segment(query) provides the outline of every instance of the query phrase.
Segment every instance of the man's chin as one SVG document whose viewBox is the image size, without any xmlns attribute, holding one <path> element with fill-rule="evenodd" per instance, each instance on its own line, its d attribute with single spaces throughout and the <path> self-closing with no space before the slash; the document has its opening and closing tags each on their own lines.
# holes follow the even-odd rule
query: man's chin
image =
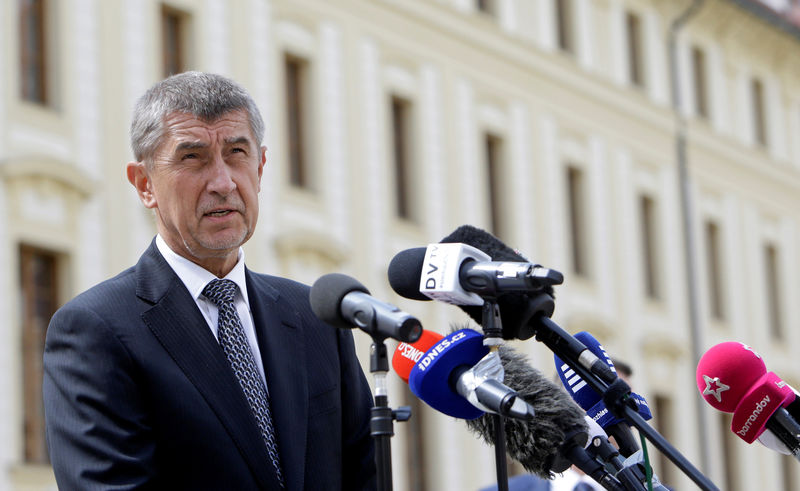
<svg viewBox="0 0 800 491">
<path fill-rule="evenodd" d="M 223 233 L 213 237 L 200 237 L 196 242 L 201 248 L 205 250 L 208 257 L 224 257 L 235 251 L 246 241 L 248 237 L 246 233 L 239 233 L 226 236 Z"/>
</svg>

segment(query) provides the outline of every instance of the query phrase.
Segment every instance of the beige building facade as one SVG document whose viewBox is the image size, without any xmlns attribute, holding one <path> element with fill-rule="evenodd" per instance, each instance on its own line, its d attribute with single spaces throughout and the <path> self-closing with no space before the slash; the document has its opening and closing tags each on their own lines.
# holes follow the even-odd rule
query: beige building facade
<svg viewBox="0 0 800 491">
<path fill-rule="evenodd" d="M 245 248 L 249 268 L 311 282 L 324 273 L 343 272 L 361 280 L 374 295 L 419 316 L 426 328 L 442 332 L 467 319 L 456 307 L 401 299 L 388 286 L 386 266 L 398 251 L 435 242 L 466 222 L 492 231 L 532 260 L 565 273 L 565 283 L 557 288 L 554 320 L 570 332 L 587 330 L 634 368 L 633 387 L 652 403 L 655 427 L 723 490 L 800 489 L 800 468 L 795 460 L 738 439 L 729 429 L 730 418 L 699 402 L 695 381 L 696 356 L 720 341 L 743 341 L 761 353 L 772 371 L 800 388 L 800 196 L 800 27 L 791 20 L 800 7 L 788 1 L 710 0 L 702 2 L 676 34 L 676 64 L 671 66 L 669 34 L 675 20 L 691 6 L 689 1 L 625 0 L 6 0 L 0 3 L 0 225 L 0 441 L 0 490 L 55 489 L 41 430 L 41 345 L 51 311 L 78 293 L 134 264 L 155 233 L 154 223 L 125 178 L 125 164 L 132 159 L 127 132 L 133 103 L 152 83 L 171 72 L 190 69 L 222 73 L 242 83 L 260 104 L 266 123 L 267 164 L 262 182 L 260 224 Z M 395 490 L 471 490 L 494 482 L 494 451 L 470 434 L 463 423 L 416 404 L 402 381 L 390 373 L 390 405 L 414 404 L 413 421 L 396 424 L 392 445 Z M 514 342 L 547 377 L 554 373 L 552 353 L 534 340 Z M 656 455 L 657 473 L 676 489 L 693 489 L 693 483 Z M 685 127 L 688 181 L 679 174 L 676 134 Z M 688 188 L 690 254 L 686 252 L 681 184 Z M 368 371 L 369 337 L 357 332 L 359 356 Z M 675 114 L 671 80 L 679 80 L 681 105 Z"/>
</svg>

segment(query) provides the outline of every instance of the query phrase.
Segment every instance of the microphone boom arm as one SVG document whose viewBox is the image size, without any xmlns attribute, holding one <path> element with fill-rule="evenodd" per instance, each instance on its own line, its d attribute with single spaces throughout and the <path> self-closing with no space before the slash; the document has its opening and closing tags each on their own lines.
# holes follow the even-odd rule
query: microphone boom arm
<svg viewBox="0 0 800 491">
<path fill-rule="evenodd" d="M 565 362 L 594 390 L 605 397 L 610 385 L 615 384 L 617 379 L 608 366 L 588 350 L 585 345 L 567 333 L 548 317 L 537 315 L 531 319 L 537 340 L 542 342 Z M 608 408 L 614 415 L 625 419 L 639 430 L 645 437 L 703 490 L 718 491 L 719 489 L 661 435 L 644 420 L 635 409 L 626 403 L 628 399 L 617 397 L 616 400 L 606 400 Z"/>
</svg>

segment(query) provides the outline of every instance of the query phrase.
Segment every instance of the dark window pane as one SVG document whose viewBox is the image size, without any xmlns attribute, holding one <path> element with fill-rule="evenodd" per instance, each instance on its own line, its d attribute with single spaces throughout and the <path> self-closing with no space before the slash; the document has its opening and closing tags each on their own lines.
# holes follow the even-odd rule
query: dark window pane
<svg viewBox="0 0 800 491">
<path fill-rule="evenodd" d="M 20 42 L 19 46 L 20 66 L 20 86 L 22 99 L 41 104 L 48 104 L 46 63 L 48 54 L 45 39 L 46 0 L 19 0 L 18 4 L 19 8 Z"/>
<path fill-rule="evenodd" d="M 495 135 L 486 134 L 485 139 L 486 164 L 487 168 L 489 204 L 490 212 L 490 230 L 495 236 L 503 238 L 503 203 L 502 198 L 504 194 L 502 175 L 503 169 L 502 154 L 503 140 Z"/>
<path fill-rule="evenodd" d="M 557 41 L 559 49 L 565 52 L 574 53 L 574 41 L 572 2 L 574 0 L 556 0 L 555 4 L 557 32 Z"/>
<path fill-rule="evenodd" d="M 308 61 L 287 54 L 284 59 L 287 121 L 289 180 L 292 185 L 302 188 L 310 188 L 311 183 L 309 178 L 306 133 L 306 118 L 308 65 Z"/>
<path fill-rule="evenodd" d="M 644 85 L 642 38 L 641 27 L 639 16 L 628 11 L 626 15 L 627 37 L 629 53 L 629 80 L 634 86 L 643 87 Z"/>
<path fill-rule="evenodd" d="M 695 46 L 692 49 L 693 80 L 694 84 L 695 104 L 696 110 L 698 115 L 704 118 L 709 118 L 708 104 L 707 79 L 705 53 L 699 48 Z"/>
<path fill-rule="evenodd" d="M 661 295 L 658 273 L 657 255 L 656 226 L 656 213 L 654 200 L 648 196 L 644 195 L 640 197 L 640 212 L 641 242 L 644 264 L 643 264 L 645 279 L 645 291 L 648 297 L 652 299 L 659 299 Z"/>
<path fill-rule="evenodd" d="M 168 76 L 186 71 L 187 67 L 186 52 L 186 32 L 188 28 L 188 14 L 162 5 L 162 50 L 163 70 L 164 76 Z"/>
<path fill-rule="evenodd" d="M 57 260 L 55 254 L 26 246 L 20 246 L 20 286 L 22 302 L 22 333 L 24 410 L 24 454 L 26 462 L 37 463 L 48 463 L 48 456 L 45 438 L 42 393 L 42 380 L 43 372 L 42 361 L 45 336 L 47 327 L 51 318 L 58 306 L 57 282 Z"/>
<path fill-rule="evenodd" d="M 391 96 L 391 118 L 393 143 L 392 148 L 392 157 L 394 166 L 396 209 L 397 216 L 404 219 L 413 219 L 411 189 L 410 146 L 411 141 L 410 134 L 410 102 L 400 97 Z"/>
<path fill-rule="evenodd" d="M 766 244 L 764 248 L 765 273 L 766 285 L 765 291 L 766 297 L 768 324 L 771 336 L 776 340 L 780 341 L 784 339 L 784 332 L 782 318 L 782 305 L 780 297 L 781 288 L 780 283 L 779 260 L 777 248 L 771 244 Z"/>
<path fill-rule="evenodd" d="M 761 81 L 757 79 L 753 79 L 751 83 L 751 91 L 753 118 L 753 127 L 755 142 L 763 146 L 767 146 L 767 141 L 765 111 L 764 91 Z"/>
<path fill-rule="evenodd" d="M 567 168 L 567 191 L 569 222 L 569 229 L 571 237 L 573 270 L 577 275 L 584 276 L 588 276 L 587 246 L 586 227 L 585 189 L 584 176 L 583 171 L 571 166 Z"/>
</svg>

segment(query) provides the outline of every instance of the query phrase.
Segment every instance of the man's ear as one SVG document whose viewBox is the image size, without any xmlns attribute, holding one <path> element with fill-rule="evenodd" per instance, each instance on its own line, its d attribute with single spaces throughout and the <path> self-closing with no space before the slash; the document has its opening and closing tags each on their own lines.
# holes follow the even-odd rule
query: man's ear
<svg viewBox="0 0 800 491">
<path fill-rule="evenodd" d="M 146 208 L 157 208 L 157 202 L 154 194 L 146 165 L 144 162 L 129 162 L 126 168 L 128 180 L 135 188 L 140 199 Z"/>
<path fill-rule="evenodd" d="M 260 148 L 260 153 L 258 169 L 258 190 L 260 193 L 261 187 L 261 180 L 263 172 L 264 167 L 266 162 L 266 151 L 267 149 L 265 145 Z"/>
</svg>

